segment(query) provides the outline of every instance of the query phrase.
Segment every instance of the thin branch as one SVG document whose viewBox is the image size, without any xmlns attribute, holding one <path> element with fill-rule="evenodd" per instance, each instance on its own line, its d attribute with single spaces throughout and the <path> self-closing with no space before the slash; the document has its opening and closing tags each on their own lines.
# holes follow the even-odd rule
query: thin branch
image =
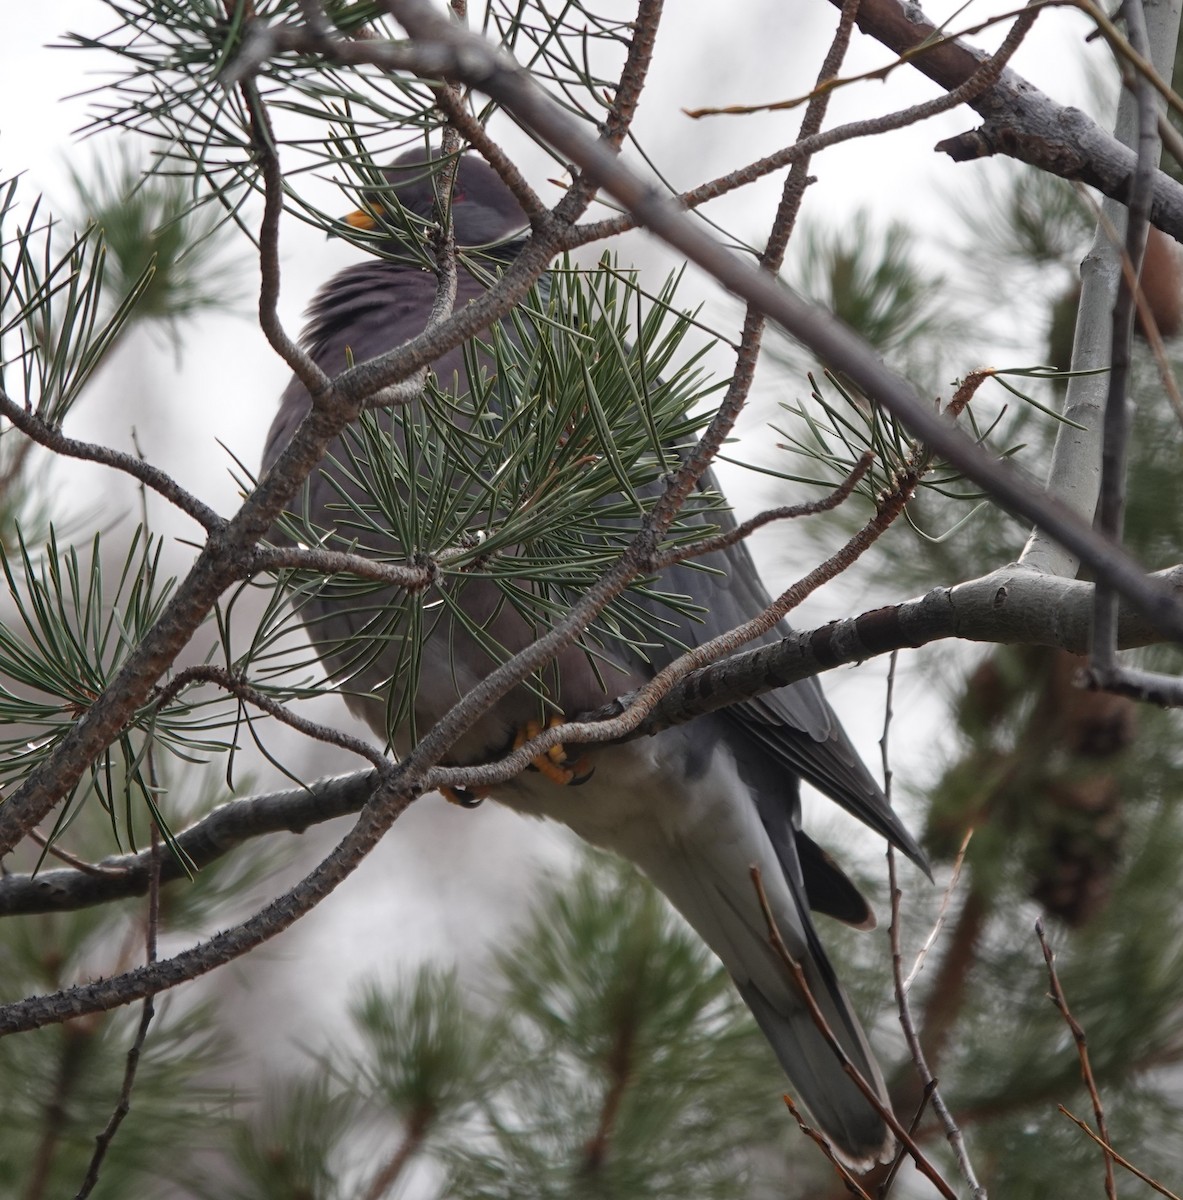
<svg viewBox="0 0 1183 1200">
<path fill-rule="evenodd" d="M 347 574 L 415 592 L 424 590 L 437 581 L 439 572 L 435 561 L 419 566 L 405 566 L 381 561 L 358 554 L 311 547 L 260 547 L 250 555 L 248 573 L 271 572 L 287 569 L 315 572 L 325 575 Z"/>
<path fill-rule="evenodd" d="M 832 511 L 848 498 L 873 464 L 875 456 L 873 452 L 867 451 L 838 487 L 827 496 L 817 501 L 779 507 L 761 512 L 730 530 L 700 541 L 672 548 L 654 559 L 654 570 L 663 570 L 673 564 L 725 549 L 744 540 L 757 530 L 775 521 L 797 519 Z"/>
<path fill-rule="evenodd" d="M 1048 972 L 1050 989 L 1050 999 L 1061 1014 L 1075 1042 L 1080 1062 L 1082 1077 L 1089 1094 L 1102 1145 L 1107 1146 L 1104 1152 L 1106 1196 L 1110 1200 L 1116 1200 L 1116 1188 L 1113 1170 L 1113 1156 L 1108 1147 L 1109 1137 L 1104 1110 L 1093 1073 L 1084 1030 L 1069 1009 L 1055 966 L 1055 957 L 1046 938 L 1042 919 L 1038 919 L 1034 925 Z"/>
<path fill-rule="evenodd" d="M 123 1080 L 118 1100 L 106 1126 L 96 1138 L 96 1146 L 85 1177 L 74 1200 L 86 1200 L 97 1183 L 103 1162 L 120 1125 L 130 1111 L 131 1096 L 148 1031 L 155 1012 L 153 996 L 149 994 L 144 1000 L 137 1032 L 127 1055 Z M 161 842 L 158 828 L 154 820 L 151 827 L 151 845 L 149 853 L 151 861 L 148 911 L 145 925 L 146 961 L 149 965 L 156 961 L 160 908 L 160 878 Z M 156 783 L 151 748 L 149 754 L 149 769 L 153 787 Z"/>
<path fill-rule="evenodd" d="M 966 831 L 953 862 L 948 883 L 944 890 L 933 926 L 917 954 L 912 967 L 907 976 L 901 983 L 902 991 L 907 995 L 924 966 L 926 958 L 938 939 L 950 906 L 973 834 L 972 825 Z"/>
<path fill-rule="evenodd" d="M 197 665 L 182 669 L 159 693 L 154 702 L 154 708 L 161 709 L 170 703 L 186 688 L 196 683 L 212 684 L 267 713 L 282 723 L 312 739 L 339 747 L 366 759 L 380 773 L 387 770 L 390 764 L 382 749 L 343 731 L 299 716 L 269 695 L 242 678 L 221 667 L 209 665 Z"/>
<path fill-rule="evenodd" d="M 8 395 L 0 390 L 0 413 L 32 441 L 62 456 L 104 465 L 128 474 L 156 492 L 211 532 L 222 529 L 226 523 L 215 511 L 184 489 L 162 470 L 133 455 L 104 446 L 80 441 L 66 436 L 58 429 L 11 399 Z"/>
<path fill-rule="evenodd" d="M 1137 167 L 1131 180 L 1123 257 L 1130 267 L 1119 274 L 1112 314 L 1109 384 L 1102 426 L 1101 483 L 1097 515 L 1098 527 L 1117 542 L 1123 538 L 1126 485 L 1126 461 L 1130 424 L 1128 397 L 1137 283 L 1145 251 L 1153 175 L 1161 151 L 1157 133 L 1158 108 L 1152 86 L 1144 73 L 1137 73 L 1133 83 L 1137 120 Z M 1103 672 L 1116 666 L 1117 597 L 1107 580 L 1100 578 L 1095 593 L 1093 646 L 1090 657 L 1091 665 Z M 1131 45 L 1138 54 L 1149 54 L 1148 37 L 1141 0 L 1124 0 L 1123 9 Z"/>
<path fill-rule="evenodd" d="M 396 1183 L 413 1157 L 423 1145 L 434 1118 L 434 1113 L 429 1107 L 412 1113 L 407 1123 L 407 1128 L 404 1136 L 388 1160 L 380 1166 L 363 1194 L 363 1200 L 381 1200 Z"/>
<path fill-rule="evenodd" d="M 122 871 L 118 868 L 105 867 L 88 862 L 67 851 L 48 837 L 39 829 L 30 830 L 29 838 L 37 845 L 43 848 L 48 855 L 85 874 L 102 877 L 112 874 L 121 875 Z"/>
<path fill-rule="evenodd" d="M 1091 0 L 1071 0 L 1072 4 L 1086 14 L 1095 23 L 1097 32 L 1104 38 L 1118 60 L 1118 65 L 1124 75 L 1131 73 L 1145 81 L 1158 93 L 1177 116 L 1183 117 L 1183 101 L 1171 86 L 1172 71 L 1165 73 L 1152 61 L 1148 38 L 1138 36 L 1132 29 L 1128 38 L 1122 36 L 1113 20 L 1124 19 L 1130 29 L 1125 10 L 1117 10 L 1112 17 Z M 1145 32 L 1145 14 L 1141 13 L 1141 22 Z"/>
<path fill-rule="evenodd" d="M 446 117 L 450 126 L 473 148 L 481 154 L 510 190 L 529 217 L 533 218 L 547 212 L 546 206 L 510 157 L 489 135 L 484 125 L 471 114 L 461 101 L 448 90 L 441 90 L 437 97 L 438 106 Z"/>
<path fill-rule="evenodd" d="M 844 1071 L 908 1152 L 919 1171 L 929 1179 L 946 1200 L 957 1200 L 956 1194 L 888 1107 L 883 1103 L 875 1089 L 856 1068 L 835 1035 L 812 993 L 800 963 L 789 952 L 781 936 L 764 889 L 759 866 L 752 865 L 750 873 L 766 924 L 771 946 L 794 980 L 815 1024 L 836 1056 Z"/>
<path fill-rule="evenodd" d="M 915 1026 L 903 973 L 901 939 L 901 910 L 902 892 L 898 885 L 894 848 L 889 845 L 887 851 L 891 913 L 889 932 L 893 982 L 900 1022 L 911 1057 L 923 1086 L 924 1100 L 930 1101 L 942 1125 L 961 1172 L 976 1200 L 987 1200 L 987 1191 L 977 1179 L 962 1133 L 940 1092 L 937 1081 L 929 1068 Z M 890 806 L 892 774 L 890 767 L 889 739 L 898 653 L 893 651 L 890 659 L 884 708 L 883 732 L 880 740 L 885 796 Z"/>
<path fill-rule="evenodd" d="M 636 16 L 632 22 L 627 55 L 610 108 L 601 128 L 601 139 L 605 144 L 618 148 L 622 145 L 632 125 L 647 80 L 663 9 L 663 0 L 639 0 Z"/>
<path fill-rule="evenodd" d="M 264 208 L 259 234 L 260 286 L 258 309 L 260 327 L 272 347 L 305 386 L 315 405 L 333 389 L 333 382 L 312 358 L 287 333 L 279 317 L 280 279 L 279 233 L 284 204 L 284 180 L 269 115 L 253 81 L 242 81 L 239 86 L 249 113 L 252 146 L 262 172 Z"/>
<path fill-rule="evenodd" d="M 1062 1105 L 1058 1105 L 1059 1111 L 1078 1126 L 1095 1142 L 1102 1148 L 1106 1156 L 1114 1161 L 1168 1200 L 1182 1200 L 1179 1196 L 1135 1166 L 1116 1151 L 1106 1140 L 1099 1136 L 1083 1121 L 1078 1118 Z"/>
<path fill-rule="evenodd" d="M 604 1168 L 624 1097 L 633 1074 L 633 1055 L 637 1033 L 634 1015 L 630 1012 L 620 1018 L 616 1037 L 606 1064 L 609 1080 L 601 1101 L 596 1131 L 584 1148 L 581 1172 L 584 1176 L 596 1174 Z"/>
<path fill-rule="evenodd" d="M 646 226 L 715 277 L 722 285 L 765 313 L 827 361 L 846 373 L 863 392 L 873 396 L 953 465 L 990 492 L 1002 506 L 1041 525 L 1077 555 L 1106 576 L 1164 632 L 1183 641 L 1183 608 L 1149 581 L 1133 558 L 1016 472 L 1010 464 L 998 462 L 974 442 L 957 433 L 898 376 L 887 369 L 870 347 L 829 315 L 815 309 L 720 244 L 663 194 L 623 165 L 609 149 L 588 138 L 579 123 L 552 101 L 514 61 L 484 40 L 443 21 L 426 0 L 387 0 L 387 6 L 416 39 L 452 49 L 455 63 L 447 74 L 476 86 L 501 103 L 518 120 L 575 161 Z"/>
<path fill-rule="evenodd" d="M 1029 4 L 993 58 L 982 62 L 948 94 L 882 116 L 855 121 L 820 132 L 820 121 L 814 122 L 807 111 L 798 136 L 792 144 L 743 167 L 700 185 L 674 198 L 681 207 L 692 209 L 790 165 L 806 164 L 811 157 L 823 150 L 852 140 L 875 136 L 917 124 L 967 102 L 991 87 L 1033 22 L 1036 14 Z M 620 234 L 645 223 L 633 210 L 620 216 L 573 228 L 564 245 L 568 249 Z M 831 78 L 823 73 L 810 102 L 828 101 L 831 91 L 823 85 Z M 860 7 L 872 0 L 860 0 Z"/>
<path fill-rule="evenodd" d="M 884 1200 L 888 1196 L 901 1167 L 907 1156 L 904 1146 L 900 1146 L 879 1188 L 879 1200 Z M 931 1089 L 926 1087 L 919 1102 L 909 1127 L 909 1134 L 915 1137 L 930 1099 Z"/>
<path fill-rule="evenodd" d="M 987 1190 L 977 1179 L 961 1130 L 941 1094 L 938 1084 L 929 1067 L 915 1025 L 903 976 L 900 930 L 902 892 L 898 885 L 894 848 L 888 847 L 889 886 L 891 897 L 891 913 L 890 934 L 893 982 L 901 1027 L 916 1071 L 940 1121 L 962 1174 L 976 1200 L 986 1200 Z"/>
<path fill-rule="evenodd" d="M 1042 8 L 1077 5 L 1078 0 L 1033 0 L 1021 8 L 996 14 L 954 33 L 942 33 L 931 40 L 904 52 L 886 65 L 849 76 L 827 78 L 805 95 L 778 101 L 753 104 L 739 104 L 683 110 L 686 116 L 696 120 L 713 116 L 744 116 L 793 110 L 805 104 L 821 91 L 831 92 L 862 82 L 883 82 L 901 67 L 912 64 L 916 57 L 946 43 L 956 44 L 963 39 L 986 31 L 1003 22 L 1011 21 L 1032 6 Z"/>
<path fill-rule="evenodd" d="M 781 1097 L 802 1133 L 814 1142 L 835 1169 L 846 1189 L 861 1200 L 872 1200 L 854 1175 L 835 1155 L 829 1142 L 822 1133 L 809 1125 L 789 1094 L 785 1094 Z"/>
</svg>

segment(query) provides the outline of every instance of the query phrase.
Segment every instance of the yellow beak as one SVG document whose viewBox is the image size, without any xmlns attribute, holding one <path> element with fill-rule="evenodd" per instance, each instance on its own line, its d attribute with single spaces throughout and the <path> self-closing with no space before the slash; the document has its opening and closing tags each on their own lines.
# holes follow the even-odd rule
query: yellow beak
<svg viewBox="0 0 1183 1200">
<path fill-rule="evenodd" d="M 358 230 L 372 231 L 378 228 L 378 221 L 371 213 L 364 210 L 356 210 L 342 218 L 342 222 Z"/>
</svg>

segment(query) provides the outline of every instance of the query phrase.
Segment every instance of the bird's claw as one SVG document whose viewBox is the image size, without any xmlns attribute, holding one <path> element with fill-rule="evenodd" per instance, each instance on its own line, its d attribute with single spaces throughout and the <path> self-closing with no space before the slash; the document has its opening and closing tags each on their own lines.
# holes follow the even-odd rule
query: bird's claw
<svg viewBox="0 0 1183 1200">
<path fill-rule="evenodd" d="M 571 760 L 565 747 L 560 743 L 533 757 L 531 761 L 531 768 L 539 771 L 552 782 L 564 786 L 578 786 L 591 778 L 594 768 L 585 754 Z M 564 718 L 552 714 L 544 727 L 539 721 L 531 720 L 518 730 L 512 749 L 518 749 L 547 728 L 552 728 L 564 723 Z"/>
<path fill-rule="evenodd" d="M 448 802 L 464 808 L 471 809 L 478 807 L 489 793 L 483 789 L 455 788 L 445 786 L 438 789 Z"/>
</svg>

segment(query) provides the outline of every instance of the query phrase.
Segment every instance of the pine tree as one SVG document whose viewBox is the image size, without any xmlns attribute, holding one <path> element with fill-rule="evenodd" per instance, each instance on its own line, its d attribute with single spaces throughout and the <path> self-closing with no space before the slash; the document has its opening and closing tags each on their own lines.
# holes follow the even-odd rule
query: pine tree
<svg viewBox="0 0 1183 1200">
<path fill-rule="evenodd" d="M 226 1063 L 244 1048 L 218 1007 L 142 987 L 144 1009 L 121 1004 L 0 1041 L 0 1190 L 16 1195 L 303 1197 L 743 1197 L 840 1194 L 833 1167 L 797 1130 L 780 1097 L 785 1083 L 720 966 L 643 880 L 619 864 L 585 853 L 573 873 L 540 889 L 528 920 L 480 963 L 369 981 L 336 1026 L 305 1039 L 292 1069 L 243 1096 L 227 1083 Z M 136 327 L 160 330 L 181 352 L 188 318 L 231 301 L 235 224 L 256 235 L 251 194 L 363 247 L 366 239 L 322 212 L 275 156 L 345 173 L 345 190 L 365 199 L 400 127 L 482 141 L 483 101 L 365 61 L 416 4 L 144 4 L 113 6 L 117 29 L 76 43 L 113 52 L 122 72 L 102 95 L 97 124 L 152 134 L 159 154 L 75 175 L 75 231 L 49 224 L 10 181 L 0 193 L 5 224 L 0 533 L 9 596 L 0 621 L 0 783 L 8 794 L 46 770 L 177 594 L 151 525 L 76 534 L 39 476 L 34 440 L 53 451 L 98 369 Z M 1177 1071 L 1183 967 L 1173 916 L 1180 909 L 1177 714 L 1076 685 L 1085 662 L 1058 645 L 1008 645 L 950 654 L 938 643 L 910 666 L 949 698 L 932 786 L 907 796 L 939 876 L 935 890 L 907 887 L 900 930 L 906 964 L 936 928 L 910 1000 L 925 1055 L 984 1185 L 1007 1198 L 1096 1190 L 1105 1170 L 1099 1150 L 1056 1106 L 1095 1121 L 1069 1024 L 1054 1005 L 1034 920 L 1043 914 L 1062 992 L 1082 1029 L 1112 1145 L 1168 1187 L 1183 1176 Z M 321 566 L 296 554 L 259 590 L 245 577 L 223 587 L 203 624 L 200 660 L 156 680 L 60 797 L 52 819 L 12 856 L 0 952 L 5 1008 L 96 974 L 128 974 L 163 936 L 210 931 L 282 857 L 280 849 L 222 855 L 252 835 L 357 811 L 374 787 L 368 775 L 227 806 L 221 776 L 249 792 L 237 760 L 247 736 L 285 773 L 259 717 L 332 690 L 299 640 L 294 613 Z M 534 291 L 511 317 L 529 336 L 493 340 L 504 438 L 463 448 L 501 482 L 539 498 L 489 544 L 460 541 L 437 569 L 459 576 L 503 546 L 529 545 L 505 591 L 544 629 L 592 584 L 614 549 L 599 527 L 636 516 L 603 507 L 624 481 L 638 493 L 660 481 L 669 442 L 689 443 L 710 417 L 716 386 L 702 371 L 701 317 L 684 311 L 675 286 L 644 286 L 607 255 L 594 268 L 561 262 L 549 292 Z M 1074 279 L 1095 215 L 1073 186 L 1025 165 L 967 205 L 957 274 L 930 266 L 931 243 L 871 212 L 837 229 L 816 221 L 797 233 L 792 282 L 865 338 L 926 395 L 951 396 L 950 372 L 978 387 L 962 421 L 991 453 L 1042 469 L 1058 429 L 1080 290 Z M 796 535 L 820 561 L 841 529 L 853 535 L 904 477 L 918 484 L 904 517 L 857 567 L 861 584 L 895 597 L 972 578 L 1018 556 L 1030 523 L 1002 513 L 986 488 L 914 438 L 843 356 L 818 358 L 816 347 L 782 352 L 777 390 L 800 396 L 772 418 L 783 451 L 760 469 L 820 495 L 848 478 L 865 449 L 876 456 L 848 502 Z M 636 23 L 583 6 L 489 6 L 486 27 L 565 100 L 587 130 L 627 128 L 639 44 L 656 29 L 656 6 L 643 4 Z M 1177 423 L 1159 382 L 1163 364 L 1139 343 L 1125 543 L 1149 570 L 1172 566 L 1181 543 Z M 896 1023 L 889 938 L 824 929 L 859 1009 L 875 1021 L 897 1113 L 907 1122 L 924 1092 Z M 464 485 L 442 486 L 417 511 L 400 504 L 398 467 L 366 481 L 378 507 L 357 520 L 416 521 L 426 541 L 452 521 Z M 1180 328 L 1178 259 L 1156 236 L 1142 277 L 1158 331 L 1168 339 Z M 626 591 L 584 634 L 589 651 L 653 634 Z M 66 870 L 129 898 L 56 911 L 51 857 L 67 854 Z M 202 504 L 127 455 L 115 464 L 202 522 Z M 950 1181 L 960 1170 L 931 1112 L 915 1136 Z M 409 444 L 428 455 L 432 405 L 447 401 L 429 386 L 426 404 L 406 418 Z M 1159 644 L 1137 652 L 1138 665 L 1178 678 L 1178 650 Z M 886 928 L 893 904 L 877 863 L 859 872 Z M 598 453 L 552 469 L 564 439 L 596 445 Z M 274 117 L 320 123 L 315 137 L 272 128 Z M 894 1195 L 932 1195 L 915 1175 L 894 1181 Z M 294 519 L 288 531 L 305 550 L 317 535 Z M 694 525 L 673 525 L 667 548 L 693 539 Z M 428 267 L 432 231 L 412 229 Z M 1021 365 L 974 378 L 982 362 Z M 296 888 L 275 909 L 308 903 Z M 653 402 L 634 404 L 640 374 Z M 578 402 L 588 380 L 599 408 Z M 413 633 L 417 606 L 397 615 Z M 239 464 L 244 495 L 257 481 Z"/>
</svg>

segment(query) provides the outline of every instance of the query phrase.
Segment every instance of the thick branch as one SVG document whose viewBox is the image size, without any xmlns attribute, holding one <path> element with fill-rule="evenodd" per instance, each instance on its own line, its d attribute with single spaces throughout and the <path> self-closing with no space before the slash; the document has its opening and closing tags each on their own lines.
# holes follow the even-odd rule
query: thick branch
<svg viewBox="0 0 1183 1200">
<path fill-rule="evenodd" d="M 941 143 L 937 147 L 959 160 L 1001 153 L 1058 176 L 1090 185 L 1110 198 L 1125 203 L 1136 167 L 1136 154 L 1100 128 L 1078 109 L 1059 105 L 1019 75 L 1007 70 L 993 86 L 968 102 L 986 121 L 979 129 Z M 909 53 L 912 65 L 947 91 L 964 83 L 980 66 L 987 54 L 960 41 L 941 41 L 939 29 L 924 17 L 918 4 L 889 0 L 862 0 L 857 20 L 861 30 L 898 54 Z M 1183 242 L 1183 187 L 1159 170 L 1154 176 L 1151 223 Z M 930 39 L 937 43 L 920 53 L 910 54 Z"/>
<path fill-rule="evenodd" d="M 898 649 L 917 647 L 948 638 L 995 643 L 1058 646 L 1078 654 L 1087 651 L 1091 620 L 1093 585 L 1011 567 L 953 587 L 935 589 L 923 597 L 835 622 L 812 631 L 793 634 L 779 642 L 749 650 L 694 673 L 673 687 L 634 735 L 639 736 L 833 668 L 861 662 Z M 1157 639 L 1152 626 L 1126 608 L 1119 623 L 1119 639 L 1124 647 L 1146 644 Z M 1182 565 L 1155 576 L 1183 600 L 1183 569 Z M 622 709 L 630 698 L 626 696 L 592 716 L 595 720 Z M 567 736 L 570 726 L 563 726 L 564 741 L 576 740 Z"/>
<path fill-rule="evenodd" d="M 1183 608 L 1172 594 L 1155 585 L 1126 551 L 1098 533 L 1007 463 L 1000 462 L 958 431 L 901 377 L 888 369 L 871 347 L 829 314 L 811 305 L 719 243 L 663 192 L 623 165 L 613 151 L 587 136 L 581 125 L 550 99 L 518 64 L 487 41 L 446 21 L 426 0 L 387 0 L 387 5 L 414 38 L 451 48 L 455 59 L 446 76 L 465 81 L 495 99 L 520 122 L 572 160 L 648 228 L 709 273 L 724 287 L 767 315 L 899 418 L 910 431 L 993 496 L 1001 506 L 1042 526 L 1107 580 L 1164 633 L 1183 641 Z"/>
<path fill-rule="evenodd" d="M 175 837 L 180 854 L 163 854 L 160 864 L 160 882 L 164 884 L 188 877 L 182 858 L 199 870 L 255 837 L 278 832 L 303 833 L 311 826 L 360 811 L 378 784 L 377 772 L 367 770 L 314 782 L 310 786 L 228 801 Z M 151 878 L 151 851 L 141 853 L 110 857 L 99 864 L 100 872 L 66 869 L 45 870 L 33 875 L 8 874 L 0 878 L 0 916 L 70 910 L 147 894 Z"/>
<path fill-rule="evenodd" d="M 1103 417 L 1110 380 L 1113 312 L 1124 274 L 1129 271 L 1133 283 L 1133 270 L 1121 244 L 1128 218 L 1123 205 L 1110 198 L 1102 205 L 1092 244 L 1081 265 L 1081 289 L 1071 361 L 1073 376 L 1068 382 L 1062 412 L 1067 419 L 1057 430 L 1046 487 L 1084 519 L 1092 520 L 1100 491 L 1101 464 L 1106 442 Z M 1019 559 L 1024 565 L 1062 575 L 1076 575 L 1078 560 L 1044 529 L 1035 529 Z M 1157 66 L 1168 75 L 1178 34 L 1179 14 L 1177 0 L 1154 4 L 1150 13 Z M 1115 123 L 1115 142 L 1122 145 L 1139 141 L 1139 106 L 1135 93 L 1125 92 L 1121 98 Z M 1143 196 L 1152 185 L 1155 159 L 1146 165 Z"/>
<path fill-rule="evenodd" d="M 734 702 L 835 667 L 951 637 L 986 642 L 1041 644 L 1083 653 L 1087 645 L 1093 590 L 1091 585 L 1012 568 L 955 587 L 937 589 L 923 597 L 808 631 L 797 632 L 777 643 L 739 654 L 693 673 L 661 699 L 631 737 L 649 734 Z M 200 869 L 253 838 L 276 832 L 302 833 L 310 826 L 359 811 L 379 782 L 376 772 L 366 771 L 315 782 L 307 787 L 230 801 L 176 836 L 183 855 Z M 146 853 L 103 859 L 100 872 L 63 869 L 0 878 L 0 916 L 76 909 L 146 893 L 150 876 L 150 855 Z M 619 715 L 631 699 L 625 696 L 595 713 L 585 714 L 560 728 L 563 739 L 594 743 L 594 723 Z M 1123 615 L 1119 631 L 1124 647 L 1146 644 L 1156 637 L 1152 628 L 1127 610 Z M 446 786 L 466 786 L 473 768 L 438 768 L 435 773 Z M 170 855 L 161 864 L 162 883 L 186 877 L 183 867 Z M 1183 597 L 1183 565 L 1160 575 L 1176 593 Z"/>
</svg>

